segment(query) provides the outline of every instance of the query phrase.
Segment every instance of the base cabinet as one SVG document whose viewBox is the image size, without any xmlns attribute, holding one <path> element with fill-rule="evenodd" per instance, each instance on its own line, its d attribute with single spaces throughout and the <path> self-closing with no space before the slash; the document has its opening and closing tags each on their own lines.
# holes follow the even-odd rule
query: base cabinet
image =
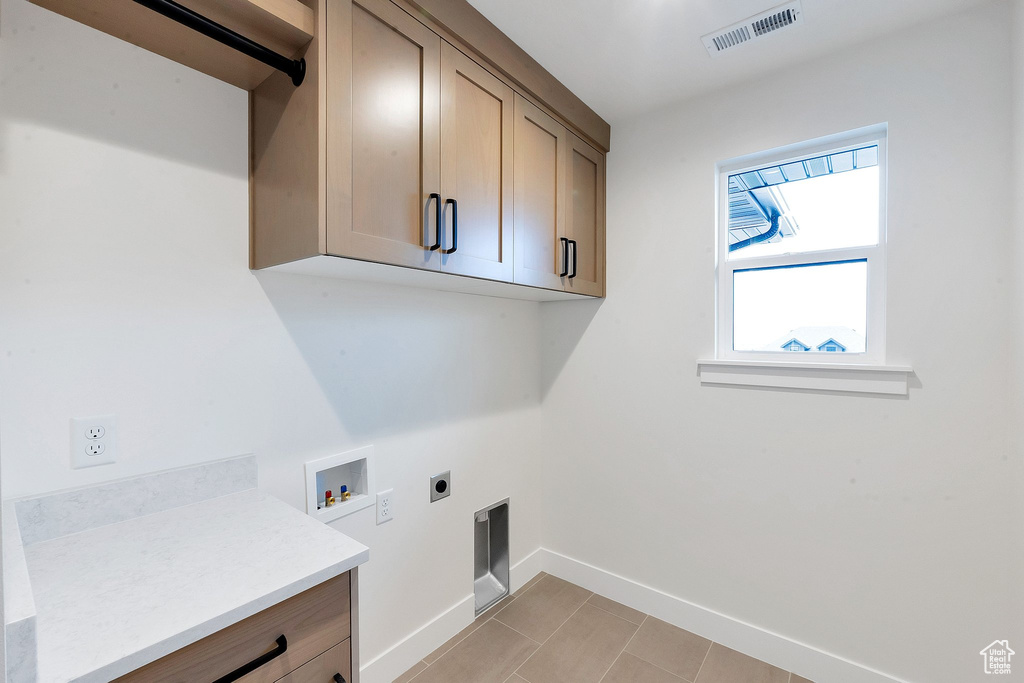
<svg viewBox="0 0 1024 683">
<path fill-rule="evenodd" d="M 198 681 L 215 681 L 226 677 L 246 683 L 335 683 L 333 677 L 336 672 L 347 682 L 351 682 L 351 571 L 323 583 L 198 641 L 117 679 L 115 683 L 194 683 Z M 231 676 L 257 664 L 255 668 L 237 678 Z M 328 677 L 317 677 L 320 672 L 333 668 Z"/>
<path fill-rule="evenodd" d="M 316 14 L 318 31 L 305 56 L 310 89 L 292 88 L 283 75 L 271 77 L 252 93 L 252 268 L 260 269 L 325 255 L 591 296 L 604 295 L 604 154 L 585 142 L 552 113 L 523 94 L 440 27 L 398 0 L 305 0 Z"/>
<path fill-rule="evenodd" d="M 287 675 L 277 681 L 277 683 L 337 683 L 337 675 L 345 683 L 352 683 L 351 662 L 351 640 L 346 640 Z M 248 681 L 246 677 L 240 681 Z"/>
</svg>

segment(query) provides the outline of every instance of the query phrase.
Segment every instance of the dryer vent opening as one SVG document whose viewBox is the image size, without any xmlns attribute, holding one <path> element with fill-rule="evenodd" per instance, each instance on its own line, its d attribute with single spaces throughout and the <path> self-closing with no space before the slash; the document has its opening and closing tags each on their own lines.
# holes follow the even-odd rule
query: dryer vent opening
<svg viewBox="0 0 1024 683">
<path fill-rule="evenodd" d="M 509 503 L 506 499 L 474 513 L 474 583 L 475 611 L 478 616 L 509 594 Z"/>
</svg>

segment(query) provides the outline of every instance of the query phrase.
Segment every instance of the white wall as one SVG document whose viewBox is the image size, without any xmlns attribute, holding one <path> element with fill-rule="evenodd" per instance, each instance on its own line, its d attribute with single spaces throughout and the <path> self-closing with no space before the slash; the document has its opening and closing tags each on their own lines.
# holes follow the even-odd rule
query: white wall
<svg viewBox="0 0 1024 683">
<path fill-rule="evenodd" d="M 1 0 L 0 53 L 0 446 L 5 497 L 54 490 L 252 451 L 259 457 L 262 487 L 301 508 L 303 461 L 369 443 L 377 444 L 379 488 L 396 487 L 397 520 L 377 528 L 368 509 L 336 525 L 373 549 L 362 577 L 362 655 L 367 661 L 469 594 L 471 511 L 510 494 L 513 502 L 513 562 L 541 545 L 769 630 L 912 681 L 979 680 L 978 650 L 996 637 L 1024 643 L 1019 621 L 1020 537 L 1005 527 L 1021 510 L 1020 418 L 1024 405 L 1010 370 L 1023 335 L 1024 279 L 1013 275 L 1024 256 L 1024 200 L 1018 201 L 1016 254 L 1010 216 L 1024 178 L 1024 134 L 1016 138 L 1018 181 L 1012 181 L 1011 126 L 1024 131 L 1022 106 L 1011 119 L 1010 4 L 1000 3 L 642 117 L 617 122 L 609 169 L 609 299 L 600 303 L 546 305 L 248 273 L 247 255 L 246 102 L 242 92 L 18 0 Z M 907 400 L 699 387 L 693 361 L 713 353 L 714 163 L 723 159 L 882 121 L 890 122 L 890 361 L 914 365 L 920 384 Z M 120 460 L 115 466 L 73 472 L 67 466 L 67 418 L 109 412 L 119 414 Z M 443 505 L 426 505 L 426 476 L 451 467 L 455 492 Z M 1024 2 L 1017 0 L 1017 103 L 1024 102 Z"/>
<path fill-rule="evenodd" d="M 1015 214 L 1017 257 L 1024 264 L 1024 192 L 1019 191 L 1024 185 L 1024 0 L 1016 0 L 1013 4 L 1013 80 L 1014 110 L 1013 131 L 1015 168 L 1014 181 L 1016 204 Z M 1018 299 L 1017 303 L 1018 339 L 1024 338 L 1024 268 L 1015 268 Z M 1024 356 L 1018 354 L 1019 386 L 1024 386 Z M 1019 411 L 1018 415 L 1024 415 L 1024 391 L 1017 392 Z M 1018 434 L 1018 444 L 1024 452 L 1024 434 Z"/>
<path fill-rule="evenodd" d="M 6 627 L 4 630 L 4 637 L 0 639 L 0 683 L 5 683 L 7 671 L 6 664 Z M 5 616 L 3 578 L 3 553 L 0 551 L 0 616 Z M 0 548 L 3 548 L 3 536 L 2 531 L 3 527 L 2 514 L 0 514 Z M 3 622 L 6 624 L 6 617 Z"/>
<path fill-rule="evenodd" d="M 302 509 L 304 505 L 303 461 L 367 444 L 376 444 L 378 488 L 395 487 L 396 520 L 377 528 L 370 508 L 336 523 L 338 528 L 370 546 L 372 558 L 361 573 L 363 660 L 368 661 L 472 592 L 472 511 L 511 496 L 513 563 L 540 545 L 539 488 L 529 475 L 539 447 L 539 320 L 537 304 L 283 276 L 254 275 L 248 270 L 247 93 L 19 0 L 4 0 L 0 46 L 0 436 L 4 496 L 21 496 L 251 452 L 258 456 L 261 487 Z M 77 472 L 69 468 L 68 418 L 109 413 L 118 415 L 119 463 Z M 427 506 L 429 475 L 451 468 L 454 494 L 439 504 Z"/>
<path fill-rule="evenodd" d="M 1013 129 L 1015 169 L 1014 182 L 1016 205 L 1015 221 L 1016 249 L 1016 298 L 1017 329 L 1014 338 L 1018 344 L 1024 339 L 1024 253 L 1024 165 L 1024 0 L 1016 0 L 1013 4 L 1013 54 L 1014 112 Z M 1018 427 L 1015 431 L 1016 455 L 1018 462 L 1024 461 L 1024 429 L 1019 426 L 1024 423 L 1024 354 L 1018 353 L 1015 385 L 1016 411 L 1011 420 Z M 1016 569 L 1017 585 L 1024 585 L 1024 547 L 1019 547 Z M 1024 496 L 1017 495 L 1018 506 L 1015 529 L 1024 529 Z M 1016 612 L 1024 615 L 1024 590 L 1017 598 Z M 1018 491 L 1024 491 L 1024 467 L 1018 471 Z"/>
<path fill-rule="evenodd" d="M 1012 289 L 1024 252 L 1013 253 L 1012 201 L 1022 185 L 1012 182 L 1009 3 L 997 3 L 642 116 L 613 122 L 614 138 L 608 169 L 608 300 L 588 314 L 569 317 L 545 308 L 544 408 L 547 440 L 559 454 L 545 499 L 547 548 L 686 600 L 911 682 L 983 680 L 979 651 L 996 637 L 1024 644 L 1024 622 L 1014 605 L 1021 591 L 1019 511 L 1021 457 L 1010 446 L 1021 434 L 1011 367 L 1021 348 Z M 888 361 L 913 366 L 919 383 L 907 399 L 700 387 L 694 361 L 714 354 L 715 162 L 881 122 L 889 123 L 889 234 Z"/>
</svg>

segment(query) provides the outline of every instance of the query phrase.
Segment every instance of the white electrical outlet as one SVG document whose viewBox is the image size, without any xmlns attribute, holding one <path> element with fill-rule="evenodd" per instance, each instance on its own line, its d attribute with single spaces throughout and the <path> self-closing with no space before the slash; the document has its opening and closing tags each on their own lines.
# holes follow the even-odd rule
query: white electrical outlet
<svg viewBox="0 0 1024 683">
<path fill-rule="evenodd" d="M 116 459 L 116 415 L 106 415 L 89 418 L 72 418 L 70 438 L 71 450 L 71 466 L 75 469 L 113 463 Z"/>
<path fill-rule="evenodd" d="M 376 494 L 376 523 L 379 525 L 392 520 L 393 518 L 393 489 L 389 489 Z"/>
</svg>

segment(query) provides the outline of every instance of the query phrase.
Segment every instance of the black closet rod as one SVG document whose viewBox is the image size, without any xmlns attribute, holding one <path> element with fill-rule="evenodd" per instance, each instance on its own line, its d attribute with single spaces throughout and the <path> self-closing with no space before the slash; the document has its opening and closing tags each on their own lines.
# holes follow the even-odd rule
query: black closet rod
<svg viewBox="0 0 1024 683">
<path fill-rule="evenodd" d="M 295 86 L 300 86 L 304 79 L 306 68 L 304 59 L 292 60 L 249 39 L 232 30 L 201 15 L 171 0 L 136 0 L 134 1 L 169 18 L 283 72 L 289 76 Z"/>
</svg>

